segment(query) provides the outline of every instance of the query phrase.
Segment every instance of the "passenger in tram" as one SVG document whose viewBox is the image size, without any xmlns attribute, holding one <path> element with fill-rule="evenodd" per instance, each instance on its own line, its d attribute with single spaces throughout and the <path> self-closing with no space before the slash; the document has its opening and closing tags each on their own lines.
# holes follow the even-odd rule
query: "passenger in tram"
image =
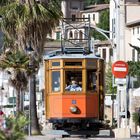
<svg viewBox="0 0 140 140">
<path fill-rule="evenodd" d="M 68 91 L 82 91 L 82 89 L 77 83 L 74 79 L 73 81 L 72 79 L 71 84 L 72 85 L 68 85 L 65 89 Z"/>
</svg>

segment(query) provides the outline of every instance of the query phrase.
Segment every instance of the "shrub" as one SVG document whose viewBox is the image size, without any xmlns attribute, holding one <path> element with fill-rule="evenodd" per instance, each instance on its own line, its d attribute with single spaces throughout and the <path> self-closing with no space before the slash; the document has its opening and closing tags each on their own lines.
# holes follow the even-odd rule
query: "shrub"
<svg viewBox="0 0 140 140">
<path fill-rule="evenodd" d="M 6 128 L 0 129 L 0 140 L 24 140 L 25 133 L 24 129 L 26 125 L 27 127 L 28 122 L 25 116 L 23 115 L 18 115 L 18 116 L 13 118 L 9 117 L 5 118 L 6 122 Z"/>
<path fill-rule="evenodd" d="M 134 112 L 132 115 L 132 119 L 133 121 L 136 125 L 140 125 L 140 113 L 138 112 Z"/>
</svg>

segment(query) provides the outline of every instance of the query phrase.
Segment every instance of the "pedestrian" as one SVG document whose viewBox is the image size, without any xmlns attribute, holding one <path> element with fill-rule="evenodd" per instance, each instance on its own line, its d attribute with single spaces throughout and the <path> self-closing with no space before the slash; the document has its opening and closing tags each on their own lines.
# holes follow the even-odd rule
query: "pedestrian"
<svg viewBox="0 0 140 140">
<path fill-rule="evenodd" d="M 1 109 L 0 112 L 0 116 L 4 115 L 4 113 Z"/>
</svg>

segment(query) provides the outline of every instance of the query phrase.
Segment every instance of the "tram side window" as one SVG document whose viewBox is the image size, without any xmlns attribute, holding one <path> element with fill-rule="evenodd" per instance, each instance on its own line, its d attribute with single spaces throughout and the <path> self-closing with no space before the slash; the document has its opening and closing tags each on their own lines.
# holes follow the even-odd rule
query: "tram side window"
<svg viewBox="0 0 140 140">
<path fill-rule="evenodd" d="M 60 72 L 58 71 L 53 71 L 52 74 L 52 91 L 55 92 L 61 91 L 60 90 Z"/>
<path fill-rule="evenodd" d="M 66 85 L 65 90 L 68 91 L 82 91 L 82 71 L 66 71 L 65 74 L 65 79 Z"/>
<path fill-rule="evenodd" d="M 88 70 L 87 73 L 87 90 L 94 91 L 96 91 L 96 72 L 92 70 Z"/>
</svg>

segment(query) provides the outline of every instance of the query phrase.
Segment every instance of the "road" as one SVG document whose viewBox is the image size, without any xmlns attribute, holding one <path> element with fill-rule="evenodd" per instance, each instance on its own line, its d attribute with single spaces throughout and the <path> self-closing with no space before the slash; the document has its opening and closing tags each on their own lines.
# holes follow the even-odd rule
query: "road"
<svg viewBox="0 0 140 140">
<path fill-rule="evenodd" d="M 103 137 L 99 137 L 97 138 L 93 137 L 89 138 L 79 137 L 73 137 L 63 138 L 56 136 L 32 136 L 30 137 L 26 137 L 26 140 L 86 140 L 84 139 L 89 140 L 135 140 L 140 139 L 140 137 L 138 138 L 134 137 L 129 139 L 121 139 L 109 138 L 105 137 L 107 138 Z"/>
<path fill-rule="evenodd" d="M 65 137 L 62 137 L 62 131 L 57 131 L 57 130 L 52 132 L 48 131 L 49 132 L 45 133 L 44 137 L 43 135 L 41 136 L 28 136 L 27 135 L 26 140 L 83 140 L 87 139 L 88 140 L 133 140 L 140 139 L 140 136 L 136 134 L 135 135 L 131 135 L 133 136 L 129 139 L 128 138 L 126 139 L 127 138 L 123 139 L 117 139 L 111 136 L 110 135 L 109 131 L 107 130 L 102 131 L 99 135 L 88 137 L 84 137 L 84 134 L 83 136 L 79 135 L 73 135 L 69 137 L 70 136 L 66 134 L 68 133 L 65 133 Z"/>
</svg>

